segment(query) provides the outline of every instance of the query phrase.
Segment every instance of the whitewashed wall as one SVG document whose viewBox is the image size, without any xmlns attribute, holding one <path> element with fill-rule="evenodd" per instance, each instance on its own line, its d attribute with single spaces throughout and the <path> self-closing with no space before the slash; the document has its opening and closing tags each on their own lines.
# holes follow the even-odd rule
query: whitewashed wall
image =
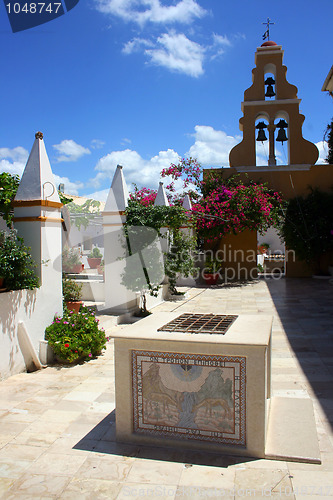
<svg viewBox="0 0 333 500">
<path fill-rule="evenodd" d="M 62 300 L 56 287 L 53 292 L 49 288 L 41 287 L 40 289 L 30 290 L 20 290 L 0 293 L 0 379 L 4 379 L 10 376 L 33 368 L 32 357 L 29 349 L 23 334 L 19 327 L 19 322 L 23 322 L 37 354 L 39 351 L 39 341 L 44 339 L 44 333 L 45 329 L 53 320 L 54 312 L 62 313 Z"/>
</svg>

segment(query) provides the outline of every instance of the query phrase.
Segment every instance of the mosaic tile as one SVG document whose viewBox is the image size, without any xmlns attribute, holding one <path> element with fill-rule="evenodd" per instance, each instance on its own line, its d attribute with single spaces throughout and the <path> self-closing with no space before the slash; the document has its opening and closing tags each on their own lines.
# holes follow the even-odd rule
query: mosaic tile
<svg viewBox="0 0 333 500">
<path fill-rule="evenodd" d="M 242 446 L 246 444 L 245 378 L 246 358 L 239 356 L 224 356 L 169 353 L 146 351 L 132 351 L 133 396 L 134 400 L 134 432 L 154 436 L 205 441 Z"/>
</svg>

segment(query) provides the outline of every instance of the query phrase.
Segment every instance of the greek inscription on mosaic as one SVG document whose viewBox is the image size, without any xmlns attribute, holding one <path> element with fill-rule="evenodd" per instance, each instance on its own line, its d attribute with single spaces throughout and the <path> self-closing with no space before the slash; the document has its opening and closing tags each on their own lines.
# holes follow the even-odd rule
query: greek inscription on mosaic
<svg viewBox="0 0 333 500">
<path fill-rule="evenodd" d="M 222 356 L 156 352 L 133 350 L 132 356 L 133 397 L 134 403 L 134 432 L 158 437 L 207 441 L 229 445 L 246 446 L 246 358 L 238 356 Z"/>
</svg>

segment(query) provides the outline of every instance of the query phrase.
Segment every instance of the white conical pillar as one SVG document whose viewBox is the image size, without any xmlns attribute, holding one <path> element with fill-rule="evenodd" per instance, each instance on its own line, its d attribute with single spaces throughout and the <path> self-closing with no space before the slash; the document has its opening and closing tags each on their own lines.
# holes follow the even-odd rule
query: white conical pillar
<svg viewBox="0 0 333 500">
<path fill-rule="evenodd" d="M 182 277 L 180 276 L 177 281 L 177 285 L 180 286 L 196 286 L 196 282 L 194 277 L 192 276 L 187 277 Z M 191 211 L 192 209 L 192 205 L 191 200 L 188 194 L 186 194 L 183 201 L 182 206 L 186 211 Z M 192 237 L 193 235 L 193 228 L 187 225 L 180 227 L 180 230 L 186 235 Z"/>
<path fill-rule="evenodd" d="M 185 210 L 191 210 L 192 208 L 192 204 L 190 198 L 188 194 L 186 194 L 183 201 L 182 205 Z"/>
<path fill-rule="evenodd" d="M 127 253 L 126 248 L 126 243 L 123 231 L 123 225 L 126 219 L 125 212 L 128 202 L 128 191 L 125 179 L 122 171 L 123 167 L 118 165 L 113 179 L 104 210 L 102 213 L 103 219 L 104 241 L 105 281 L 105 309 L 112 314 L 123 314 L 131 311 L 137 307 L 137 295 L 123 285 L 122 280 L 126 262 L 125 259 Z"/>
<path fill-rule="evenodd" d="M 39 320 L 33 319 L 38 323 L 38 327 L 29 331 L 36 351 L 38 347 L 36 341 L 44 338 L 45 327 L 51 323 L 55 313 L 62 314 L 62 264 L 61 260 L 62 248 L 62 225 L 61 210 L 62 204 L 59 198 L 58 193 L 41 132 L 36 132 L 35 140 L 13 203 L 14 209 L 14 226 L 19 236 L 23 238 L 25 245 L 31 248 L 31 254 L 37 266 L 36 271 L 39 277 L 41 286 L 36 293 L 36 307 L 41 311 Z"/>
<path fill-rule="evenodd" d="M 44 290 L 47 288 L 48 292 L 53 297 L 56 312 L 60 312 L 62 308 L 62 283 L 61 256 L 62 250 L 61 239 L 62 235 L 61 230 L 61 209 L 62 205 L 58 193 L 41 132 L 36 132 L 35 140 L 13 203 L 14 209 L 14 226 L 18 233 L 24 240 L 25 245 L 31 248 L 31 254 L 37 266 L 37 272 Z"/>
<path fill-rule="evenodd" d="M 170 206 L 163 184 L 163 182 L 159 182 L 159 186 L 157 194 L 155 200 L 154 205 L 157 206 Z"/>
<path fill-rule="evenodd" d="M 159 182 L 159 186 L 156 197 L 154 202 L 154 206 L 170 206 L 164 187 L 163 182 Z M 163 252 L 166 253 L 169 251 L 170 243 L 170 237 L 169 230 L 167 227 L 163 227 L 160 231 L 163 237 L 160 238 L 160 242 L 161 246 Z"/>
</svg>

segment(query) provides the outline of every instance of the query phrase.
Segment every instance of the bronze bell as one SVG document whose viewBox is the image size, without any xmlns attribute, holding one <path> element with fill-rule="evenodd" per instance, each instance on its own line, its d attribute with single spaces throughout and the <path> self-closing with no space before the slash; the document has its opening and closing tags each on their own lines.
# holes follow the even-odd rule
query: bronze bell
<svg viewBox="0 0 333 500">
<path fill-rule="evenodd" d="M 264 129 L 268 127 L 267 126 L 264 122 L 258 122 L 258 123 L 255 128 L 258 129 L 258 135 L 256 140 L 259 141 L 263 142 L 267 140 Z"/>
<path fill-rule="evenodd" d="M 278 134 L 276 140 L 277 142 L 281 142 L 283 145 L 283 142 L 287 141 L 288 139 L 285 132 L 284 128 L 280 128 L 278 132 Z"/>
<path fill-rule="evenodd" d="M 273 87 L 274 83 L 275 85 L 275 81 L 272 77 L 268 77 L 265 81 L 265 85 L 267 85 L 267 89 L 265 95 L 267 97 L 273 97 L 276 95 L 274 90 Z"/>
<path fill-rule="evenodd" d="M 281 120 L 277 123 L 276 127 L 279 128 L 278 134 L 276 140 L 277 142 L 281 142 L 282 143 L 288 140 L 285 129 L 288 128 L 288 125 L 286 121 L 282 119 L 279 119 Z"/>
</svg>

